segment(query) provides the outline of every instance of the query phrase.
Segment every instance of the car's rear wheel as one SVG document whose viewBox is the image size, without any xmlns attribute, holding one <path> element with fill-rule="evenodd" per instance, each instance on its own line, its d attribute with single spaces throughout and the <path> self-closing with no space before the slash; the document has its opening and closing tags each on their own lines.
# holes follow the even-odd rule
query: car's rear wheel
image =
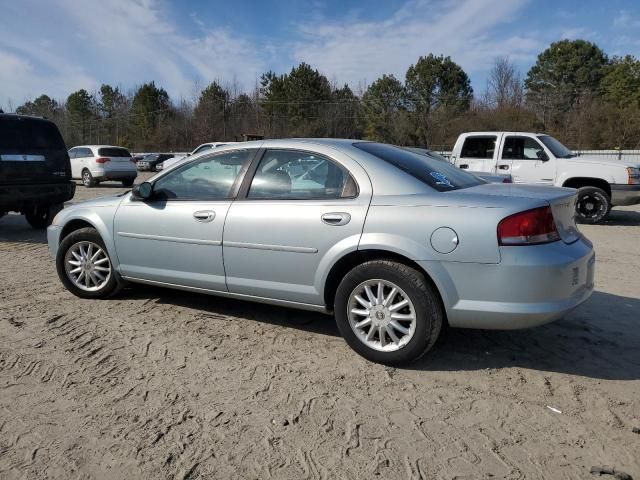
<svg viewBox="0 0 640 480">
<path fill-rule="evenodd" d="M 123 179 L 122 182 L 123 186 L 127 187 L 131 187 L 134 183 L 135 179 L 133 178 Z"/>
<path fill-rule="evenodd" d="M 63 207 L 62 203 L 50 206 L 38 206 L 25 212 L 25 218 L 32 228 L 37 229 L 43 229 L 51 225 L 53 218 Z"/>
<path fill-rule="evenodd" d="M 85 169 L 82 173 L 82 182 L 85 187 L 89 188 L 94 187 L 97 183 L 88 169 Z"/>
<path fill-rule="evenodd" d="M 350 346 L 359 354 L 372 361 L 389 365 L 405 364 L 420 359 L 435 343 L 441 330 L 444 318 L 439 296 L 421 272 L 404 264 L 385 260 L 377 260 L 364 263 L 352 269 L 343 279 L 338 288 L 334 305 L 337 324 L 342 335 Z"/>
<path fill-rule="evenodd" d="M 118 281 L 105 245 L 98 232 L 92 228 L 84 228 L 75 231 L 63 239 L 57 252 L 56 261 L 57 273 L 64 286 L 73 294 L 82 298 L 107 298 L 116 292 L 118 288 Z"/>
<path fill-rule="evenodd" d="M 596 224 L 602 222 L 609 213 L 612 207 L 610 199 L 605 191 L 596 187 L 583 187 L 578 189 L 576 208 L 576 218 L 579 222 L 587 224 Z"/>
</svg>

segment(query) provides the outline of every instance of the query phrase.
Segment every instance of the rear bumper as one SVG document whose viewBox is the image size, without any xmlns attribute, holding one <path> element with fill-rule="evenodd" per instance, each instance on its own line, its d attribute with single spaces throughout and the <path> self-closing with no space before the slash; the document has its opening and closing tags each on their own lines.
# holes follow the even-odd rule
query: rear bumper
<svg viewBox="0 0 640 480">
<path fill-rule="evenodd" d="M 35 205 L 49 205 L 63 203 L 73 198 L 76 186 L 75 182 L 63 182 L 65 183 L 47 184 L 21 185 L 6 185 L 0 186 L 0 210 L 13 211 L 19 211 L 24 208 L 31 207 Z"/>
<path fill-rule="evenodd" d="M 640 202 L 640 185 L 619 185 L 613 184 L 611 187 L 611 200 L 613 206 L 623 206 L 639 204 Z"/>
<path fill-rule="evenodd" d="M 132 164 L 132 168 L 118 170 L 118 169 L 110 170 L 112 169 L 102 169 L 92 170 L 91 173 L 94 178 L 99 181 L 110 180 L 119 180 L 133 178 L 137 178 L 137 172 L 136 168 Z"/>
<path fill-rule="evenodd" d="M 593 292 L 594 283 L 595 254 L 589 241 L 583 238 L 567 246 L 562 242 L 526 247 L 501 247 L 501 262 L 497 264 L 483 264 L 452 262 L 443 262 L 442 266 L 450 278 L 441 284 L 449 285 L 449 291 L 444 295 L 449 324 L 453 327 L 489 329 L 515 329 L 531 327 L 547 323 L 558 319 L 588 299 Z"/>
</svg>

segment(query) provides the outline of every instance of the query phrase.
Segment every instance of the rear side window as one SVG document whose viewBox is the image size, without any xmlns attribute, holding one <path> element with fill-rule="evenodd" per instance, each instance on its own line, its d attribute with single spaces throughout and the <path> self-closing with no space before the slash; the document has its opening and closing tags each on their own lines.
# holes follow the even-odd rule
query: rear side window
<svg viewBox="0 0 640 480">
<path fill-rule="evenodd" d="M 107 148 L 98 148 L 98 156 L 111 157 L 131 157 L 130 152 L 124 148 L 109 147 Z"/>
<path fill-rule="evenodd" d="M 448 191 L 467 188 L 483 184 L 485 183 L 475 176 L 461 170 L 449 163 L 428 156 L 415 153 L 390 145 L 371 142 L 354 143 L 355 147 L 379 158 L 409 174 L 438 191 Z"/>
<path fill-rule="evenodd" d="M 27 152 L 35 150 L 66 150 L 64 142 L 56 126 L 51 122 L 35 119 L 19 117 L 12 117 L 0 116 L 0 150 L 7 152 Z"/>
<path fill-rule="evenodd" d="M 345 169 L 326 157 L 314 153 L 291 150 L 267 150 L 260 162 L 249 189 L 248 198 L 253 199 L 306 200 L 348 198 L 357 196 L 357 187 L 354 180 Z"/>
<path fill-rule="evenodd" d="M 497 136 L 474 136 L 472 137 L 467 137 L 464 142 L 460 157 L 465 158 L 492 159 L 494 155 Z"/>
</svg>

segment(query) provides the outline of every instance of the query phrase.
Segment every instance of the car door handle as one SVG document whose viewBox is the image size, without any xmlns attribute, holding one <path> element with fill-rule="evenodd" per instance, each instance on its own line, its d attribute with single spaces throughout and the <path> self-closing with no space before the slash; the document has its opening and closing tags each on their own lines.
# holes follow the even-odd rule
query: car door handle
<svg viewBox="0 0 640 480">
<path fill-rule="evenodd" d="M 510 166 L 508 165 L 500 165 L 499 164 L 498 169 L 503 170 L 509 170 Z"/>
<path fill-rule="evenodd" d="M 215 212 L 211 210 L 207 210 L 203 211 L 197 211 L 193 213 L 193 217 L 198 221 L 203 223 L 210 222 L 215 218 Z"/>
<path fill-rule="evenodd" d="M 469 165 L 467 164 L 462 164 L 458 167 L 461 169 L 468 169 L 469 167 Z"/>
<path fill-rule="evenodd" d="M 322 221 L 326 224 L 334 226 L 339 226 L 346 225 L 351 219 L 350 214 L 342 212 L 333 212 L 331 213 L 326 213 L 321 216 Z"/>
</svg>

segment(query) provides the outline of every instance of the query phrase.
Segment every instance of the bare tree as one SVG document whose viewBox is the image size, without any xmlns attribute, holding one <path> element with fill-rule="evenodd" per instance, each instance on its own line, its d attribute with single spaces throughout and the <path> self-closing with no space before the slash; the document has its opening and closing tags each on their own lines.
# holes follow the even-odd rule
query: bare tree
<svg viewBox="0 0 640 480">
<path fill-rule="evenodd" d="M 506 57 L 496 57 L 487 82 L 487 88 L 484 95 L 484 100 L 487 105 L 497 108 L 512 107 L 521 107 L 524 101 L 524 89 L 522 80 L 520 74 L 514 64 Z"/>
</svg>

